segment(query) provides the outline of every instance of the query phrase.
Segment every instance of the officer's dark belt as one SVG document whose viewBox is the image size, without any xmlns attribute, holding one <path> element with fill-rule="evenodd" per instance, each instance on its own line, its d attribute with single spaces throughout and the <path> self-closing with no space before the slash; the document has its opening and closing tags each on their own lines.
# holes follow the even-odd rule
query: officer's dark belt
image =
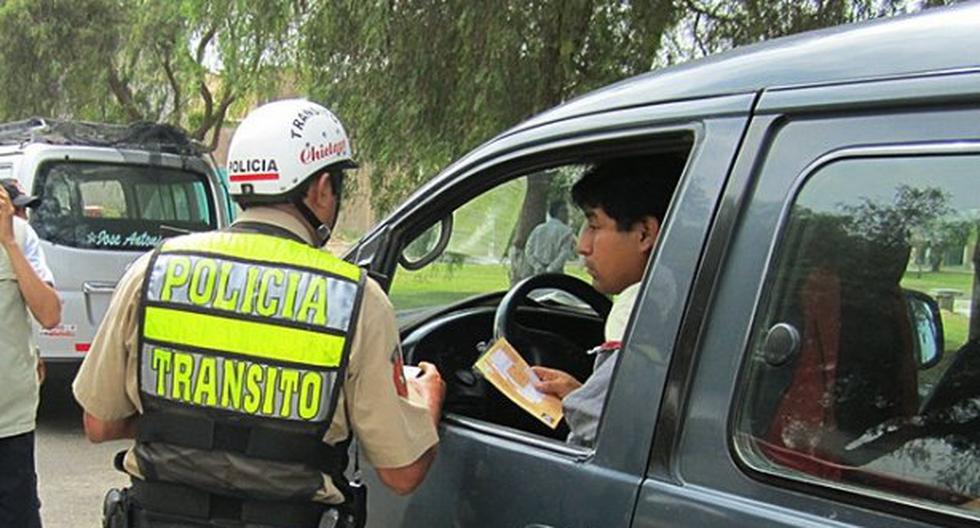
<svg viewBox="0 0 980 528">
<path fill-rule="evenodd" d="M 148 512 L 177 517 L 187 517 L 204 520 L 228 520 L 281 527 L 317 526 L 320 518 L 327 505 L 311 502 L 277 502 L 248 499 L 241 499 L 219 495 L 189 487 L 170 483 L 158 482 L 148 482 L 133 478 L 130 493 L 139 505 Z"/>
<path fill-rule="evenodd" d="M 343 471 L 345 463 L 317 435 L 296 433 L 259 425 L 234 425 L 206 418 L 179 414 L 171 412 L 155 412 L 146 414 L 141 417 L 137 440 L 141 442 L 161 442 L 206 451 L 222 451 L 242 454 L 248 457 L 280 462 L 308 464 L 324 469 L 330 475 L 335 468 Z"/>
</svg>

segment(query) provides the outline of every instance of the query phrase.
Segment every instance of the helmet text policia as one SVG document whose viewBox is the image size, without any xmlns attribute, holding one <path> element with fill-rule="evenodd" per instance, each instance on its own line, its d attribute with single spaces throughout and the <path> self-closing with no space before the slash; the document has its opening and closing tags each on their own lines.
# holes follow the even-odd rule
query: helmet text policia
<svg viewBox="0 0 980 528">
<path fill-rule="evenodd" d="M 250 112 L 236 130 L 230 144 L 228 159 L 228 170 L 231 194 L 241 203 L 269 203 L 289 201 L 291 194 L 311 176 L 327 168 L 343 169 L 356 167 L 351 154 L 350 141 L 340 121 L 327 108 L 305 99 L 289 99 L 266 104 Z"/>
</svg>

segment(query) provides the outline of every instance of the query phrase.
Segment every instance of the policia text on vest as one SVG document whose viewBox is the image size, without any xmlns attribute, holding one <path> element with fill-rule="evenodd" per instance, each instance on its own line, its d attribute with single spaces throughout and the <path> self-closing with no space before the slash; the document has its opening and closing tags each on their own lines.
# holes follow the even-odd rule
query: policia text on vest
<svg viewBox="0 0 980 528">
<path fill-rule="evenodd" d="M 185 249 L 166 243 L 151 267 L 146 285 L 141 356 L 141 391 L 148 395 L 183 404 L 219 409 L 268 418 L 319 422 L 327 419 L 335 376 L 341 361 L 358 291 L 359 270 L 351 266 L 336 266 L 333 258 L 316 263 L 292 260 L 280 252 L 275 263 L 264 263 L 237 257 L 235 249 L 241 242 L 241 236 L 209 235 L 210 242 Z M 256 237 L 248 243 L 279 242 L 268 237 Z"/>
</svg>

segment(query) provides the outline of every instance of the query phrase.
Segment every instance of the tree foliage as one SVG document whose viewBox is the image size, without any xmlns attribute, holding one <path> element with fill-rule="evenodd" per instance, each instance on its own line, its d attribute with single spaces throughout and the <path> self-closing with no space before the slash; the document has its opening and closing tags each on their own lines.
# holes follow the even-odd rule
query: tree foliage
<svg viewBox="0 0 980 528">
<path fill-rule="evenodd" d="M 5 51 L 0 57 L 0 110 L 4 118 L 13 119 L 36 115 L 72 116 L 77 112 L 83 115 L 101 115 L 111 119 L 120 115 L 105 93 L 106 83 L 98 65 L 107 63 L 117 44 L 111 33 L 104 30 L 121 24 L 121 16 L 111 3 L 104 0 L 11 0 L 0 6 L 0 45 Z"/>
<path fill-rule="evenodd" d="M 676 63 L 732 48 L 782 36 L 880 17 L 906 13 L 920 8 L 952 3 L 947 0 L 934 0 L 930 3 L 911 0 L 678 0 L 684 17 L 669 36 L 660 52 L 660 59 L 666 64 Z"/>
<path fill-rule="evenodd" d="M 802 206 L 793 211 L 794 221 L 787 230 L 787 240 L 796 240 L 801 252 L 788 267 L 790 273 L 808 273 L 814 268 L 826 265 L 833 270 L 848 270 L 847 283 L 841 285 L 850 288 L 868 288 L 875 284 L 893 286 L 887 281 L 892 280 L 897 284 L 905 272 L 909 262 L 911 247 L 919 242 L 919 238 L 925 229 L 943 222 L 943 218 L 951 212 L 948 195 L 941 189 L 934 187 L 917 187 L 898 185 L 891 200 L 860 197 L 855 204 L 839 204 L 835 212 L 817 212 Z"/>
<path fill-rule="evenodd" d="M 325 102 L 346 120 L 362 158 L 373 162 L 372 188 L 376 207 L 385 210 L 460 154 L 531 115 L 610 82 L 657 67 L 735 46 L 799 31 L 905 11 L 948 0 L 664 0 L 501 0 L 493 3 L 458 0 L 126 0 L 8 0 L 0 5 L 0 118 L 13 119 L 36 115 L 112 121 L 157 120 L 183 125 L 198 139 L 212 139 L 230 114 L 239 116 L 260 100 L 301 92 Z"/>
<path fill-rule="evenodd" d="M 955 216 L 951 217 L 947 216 L 935 219 L 927 224 L 919 227 L 913 231 L 913 242 L 918 252 L 917 262 L 921 264 L 927 264 L 930 271 L 939 272 L 949 253 L 957 252 L 962 255 L 963 250 L 968 244 L 976 226 L 976 220 Z"/>
<path fill-rule="evenodd" d="M 598 87 L 657 67 L 773 37 L 917 9 L 921 3 L 901 0 L 655 0 L 642 2 L 601 0 L 503 0 L 499 2 L 471 2 L 464 0 L 311 0 L 299 28 L 300 40 L 298 53 L 301 77 L 310 94 L 336 109 L 356 134 L 355 142 L 362 155 L 377 165 L 371 176 L 375 205 L 385 211 L 454 158 L 529 116 Z"/>
<path fill-rule="evenodd" d="M 9 120 L 34 114 L 67 118 L 115 121 L 153 120 L 173 123 L 187 127 L 193 137 L 214 142 L 232 104 L 277 93 L 298 11 L 289 3 L 227 0 L 221 2 L 128 0 L 13 0 L 0 7 L 0 42 L 7 51 L 0 59 L 0 113 Z"/>
<path fill-rule="evenodd" d="M 301 27 L 300 61 L 303 77 L 312 94 L 336 109 L 357 133 L 356 145 L 381 168 L 372 175 L 372 186 L 383 210 L 465 151 L 529 116 L 603 84 L 650 69 L 662 35 L 675 20 L 675 5 L 669 0 L 636 3 L 583 0 L 511 0 L 496 2 L 413 0 L 404 1 L 371 0 L 365 1 L 326 1 L 311 5 L 309 15 Z"/>
<path fill-rule="evenodd" d="M 886 203 L 862 197 L 859 204 L 842 208 L 848 215 L 847 231 L 852 235 L 881 246 L 911 246 L 915 232 L 935 224 L 951 211 L 948 195 L 941 189 L 934 187 L 917 188 L 906 185 L 898 185 L 892 203 Z"/>
</svg>

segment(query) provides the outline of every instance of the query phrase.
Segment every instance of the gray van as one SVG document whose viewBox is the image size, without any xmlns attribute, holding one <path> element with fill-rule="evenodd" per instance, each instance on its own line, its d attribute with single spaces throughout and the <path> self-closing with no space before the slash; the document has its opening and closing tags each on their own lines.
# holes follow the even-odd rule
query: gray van
<svg viewBox="0 0 980 528">
<path fill-rule="evenodd" d="M 37 233 L 63 303 L 62 324 L 50 330 L 36 329 L 36 343 L 46 361 L 80 363 L 104 314 L 117 281 L 131 262 L 166 237 L 187 232 L 214 229 L 228 224 L 230 208 L 225 187 L 207 151 L 173 127 L 149 123 L 115 125 L 34 119 L 0 125 L 0 178 L 16 178 L 26 191 L 41 198 L 40 205 L 31 211 L 30 222 Z"/>
<path fill-rule="evenodd" d="M 435 177 L 367 235 L 347 256 L 384 279 L 401 320 L 402 345 L 408 363 L 434 362 L 449 385 L 438 456 L 424 484 L 410 497 L 395 497 L 366 472 L 371 489 L 369 527 L 486 527 L 863 526 L 901 527 L 974 525 L 980 518 L 980 295 L 977 283 L 980 171 L 980 5 L 972 4 L 779 39 L 619 82 L 532 118 L 479 147 Z M 475 374 L 471 367 L 485 344 L 501 334 L 510 337 L 529 361 L 589 375 L 584 352 L 602 340 L 602 309 L 557 293 L 567 281 L 546 281 L 511 292 L 513 240 L 528 196 L 559 197 L 584 169 L 607 158 L 684 156 L 686 163 L 649 194 L 676 189 L 628 325 L 594 446 L 569 445 L 562 432 L 541 426 Z M 565 275 L 584 276 L 579 264 L 566 262 Z"/>
</svg>

